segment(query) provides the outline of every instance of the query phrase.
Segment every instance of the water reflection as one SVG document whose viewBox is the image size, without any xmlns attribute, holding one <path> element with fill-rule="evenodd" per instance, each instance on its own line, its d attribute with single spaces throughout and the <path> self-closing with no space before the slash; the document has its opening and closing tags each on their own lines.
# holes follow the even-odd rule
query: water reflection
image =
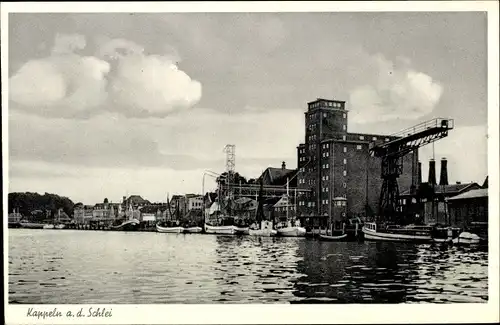
<svg viewBox="0 0 500 325">
<path fill-rule="evenodd" d="M 9 232 L 9 303 L 58 304 L 112 303 L 143 304 L 170 303 L 369 303 L 436 302 L 487 302 L 487 252 L 475 249 L 443 248 L 439 246 L 392 243 L 322 242 L 299 238 L 272 238 L 144 233 L 126 233 L 15 229 Z"/>
</svg>

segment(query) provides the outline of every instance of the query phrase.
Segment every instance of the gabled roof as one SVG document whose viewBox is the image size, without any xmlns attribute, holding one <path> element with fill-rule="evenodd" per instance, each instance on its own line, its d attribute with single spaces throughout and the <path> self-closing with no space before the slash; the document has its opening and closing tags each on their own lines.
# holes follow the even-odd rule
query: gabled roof
<svg viewBox="0 0 500 325">
<path fill-rule="evenodd" d="M 147 204 L 151 203 L 149 201 L 142 198 L 141 196 L 137 195 L 132 195 L 126 200 L 128 204 L 129 203 L 132 202 L 134 204 Z"/>
<path fill-rule="evenodd" d="M 486 188 L 479 188 L 481 189 L 477 189 L 471 190 L 461 194 L 448 199 L 450 201 L 470 199 L 488 197 L 488 189 Z"/>
<path fill-rule="evenodd" d="M 287 179 L 287 178 L 291 179 L 295 174 L 298 170 L 292 169 L 268 167 L 261 176 L 261 177 L 265 178 L 266 174 L 269 178 L 270 184 L 265 184 L 268 185 L 286 185 Z"/>
</svg>

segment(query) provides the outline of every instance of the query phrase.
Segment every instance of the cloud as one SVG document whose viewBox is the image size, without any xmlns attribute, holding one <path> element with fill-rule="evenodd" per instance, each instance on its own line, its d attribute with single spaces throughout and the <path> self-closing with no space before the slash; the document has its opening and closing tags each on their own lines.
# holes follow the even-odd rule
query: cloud
<svg viewBox="0 0 500 325">
<path fill-rule="evenodd" d="M 369 58 L 365 71 L 367 83 L 359 85 L 353 88 L 349 95 L 351 112 L 350 117 L 354 123 L 363 124 L 400 119 L 414 120 L 430 114 L 439 102 L 444 88 L 430 76 L 422 72 L 411 69 L 409 59 L 400 58 L 395 62 L 386 59 L 381 55 L 376 55 Z"/>
<path fill-rule="evenodd" d="M 36 161 L 88 167 L 104 166 L 108 168 L 145 168 L 160 167 L 177 170 L 202 169 L 224 170 L 225 166 L 224 162 L 225 156 L 222 150 L 227 143 L 236 143 L 238 169 L 245 173 L 254 173 L 269 165 L 280 166 L 282 160 L 286 160 L 289 167 L 294 167 L 296 159 L 296 145 L 303 139 L 302 114 L 290 114 L 285 111 L 270 111 L 266 113 L 248 113 L 242 121 L 240 116 L 233 116 L 203 108 L 197 108 L 192 110 L 183 111 L 166 119 L 146 118 L 126 118 L 118 114 L 110 113 L 93 116 L 88 119 L 50 119 L 18 112 L 11 112 L 9 119 L 9 155 L 13 165 L 20 161 Z M 279 126 L 275 126 L 276 119 L 284 122 Z M 268 132 L 257 132 L 263 126 Z"/>
<path fill-rule="evenodd" d="M 191 79 L 186 73 L 178 69 L 172 55 L 147 55 L 141 46 L 123 39 L 113 39 L 102 42 L 96 56 L 87 56 L 74 53 L 78 50 L 83 50 L 86 46 L 85 36 L 79 35 L 66 35 L 58 34 L 50 56 L 26 62 L 20 68 L 9 80 L 9 97 L 15 108 L 43 116 L 58 117 L 85 117 L 108 112 L 116 112 L 128 116 L 163 116 L 175 111 L 192 107 L 201 99 L 202 89 L 200 82 Z"/>
</svg>

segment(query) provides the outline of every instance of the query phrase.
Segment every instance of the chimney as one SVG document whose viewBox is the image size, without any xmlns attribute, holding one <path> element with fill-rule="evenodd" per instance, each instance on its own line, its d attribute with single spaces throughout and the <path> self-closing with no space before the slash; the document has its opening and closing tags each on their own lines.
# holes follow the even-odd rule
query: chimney
<svg viewBox="0 0 500 325">
<path fill-rule="evenodd" d="M 282 170 L 285 170 L 286 168 L 286 164 L 284 160 L 282 163 Z"/>
<path fill-rule="evenodd" d="M 447 166 L 447 162 L 446 158 L 442 158 L 441 163 L 440 180 L 439 185 L 448 185 L 448 175 Z"/>
<path fill-rule="evenodd" d="M 429 162 L 429 166 L 428 183 L 431 185 L 436 185 L 436 181 L 435 166 L 435 160 L 433 159 L 432 158 Z"/>
<path fill-rule="evenodd" d="M 417 177 L 417 185 L 420 185 L 422 182 L 422 164 L 419 160 L 418 164 Z"/>
</svg>

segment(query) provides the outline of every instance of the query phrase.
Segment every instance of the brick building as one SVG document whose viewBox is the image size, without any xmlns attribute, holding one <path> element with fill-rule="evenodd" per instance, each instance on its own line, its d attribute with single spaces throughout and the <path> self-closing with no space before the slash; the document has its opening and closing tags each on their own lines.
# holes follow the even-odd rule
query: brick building
<svg viewBox="0 0 500 325">
<path fill-rule="evenodd" d="M 347 128 L 348 122 L 348 111 L 345 107 L 345 101 L 318 99 L 308 104 L 308 108 L 305 114 L 305 142 L 297 147 L 298 185 L 299 189 L 311 189 L 310 194 L 300 194 L 298 200 L 298 215 L 302 217 L 315 217 L 317 225 L 326 225 L 329 215 L 333 221 L 355 216 L 364 215 L 369 211 L 377 212 L 382 181 L 381 176 L 381 159 L 369 155 L 369 143 L 376 140 L 391 141 L 396 137 L 373 134 L 349 133 Z M 418 152 L 408 154 L 403 159 L 403 172 L 398 181 L 401 192 L 408 189 L 416 182 L 417 174 Z"/>
</svg>

